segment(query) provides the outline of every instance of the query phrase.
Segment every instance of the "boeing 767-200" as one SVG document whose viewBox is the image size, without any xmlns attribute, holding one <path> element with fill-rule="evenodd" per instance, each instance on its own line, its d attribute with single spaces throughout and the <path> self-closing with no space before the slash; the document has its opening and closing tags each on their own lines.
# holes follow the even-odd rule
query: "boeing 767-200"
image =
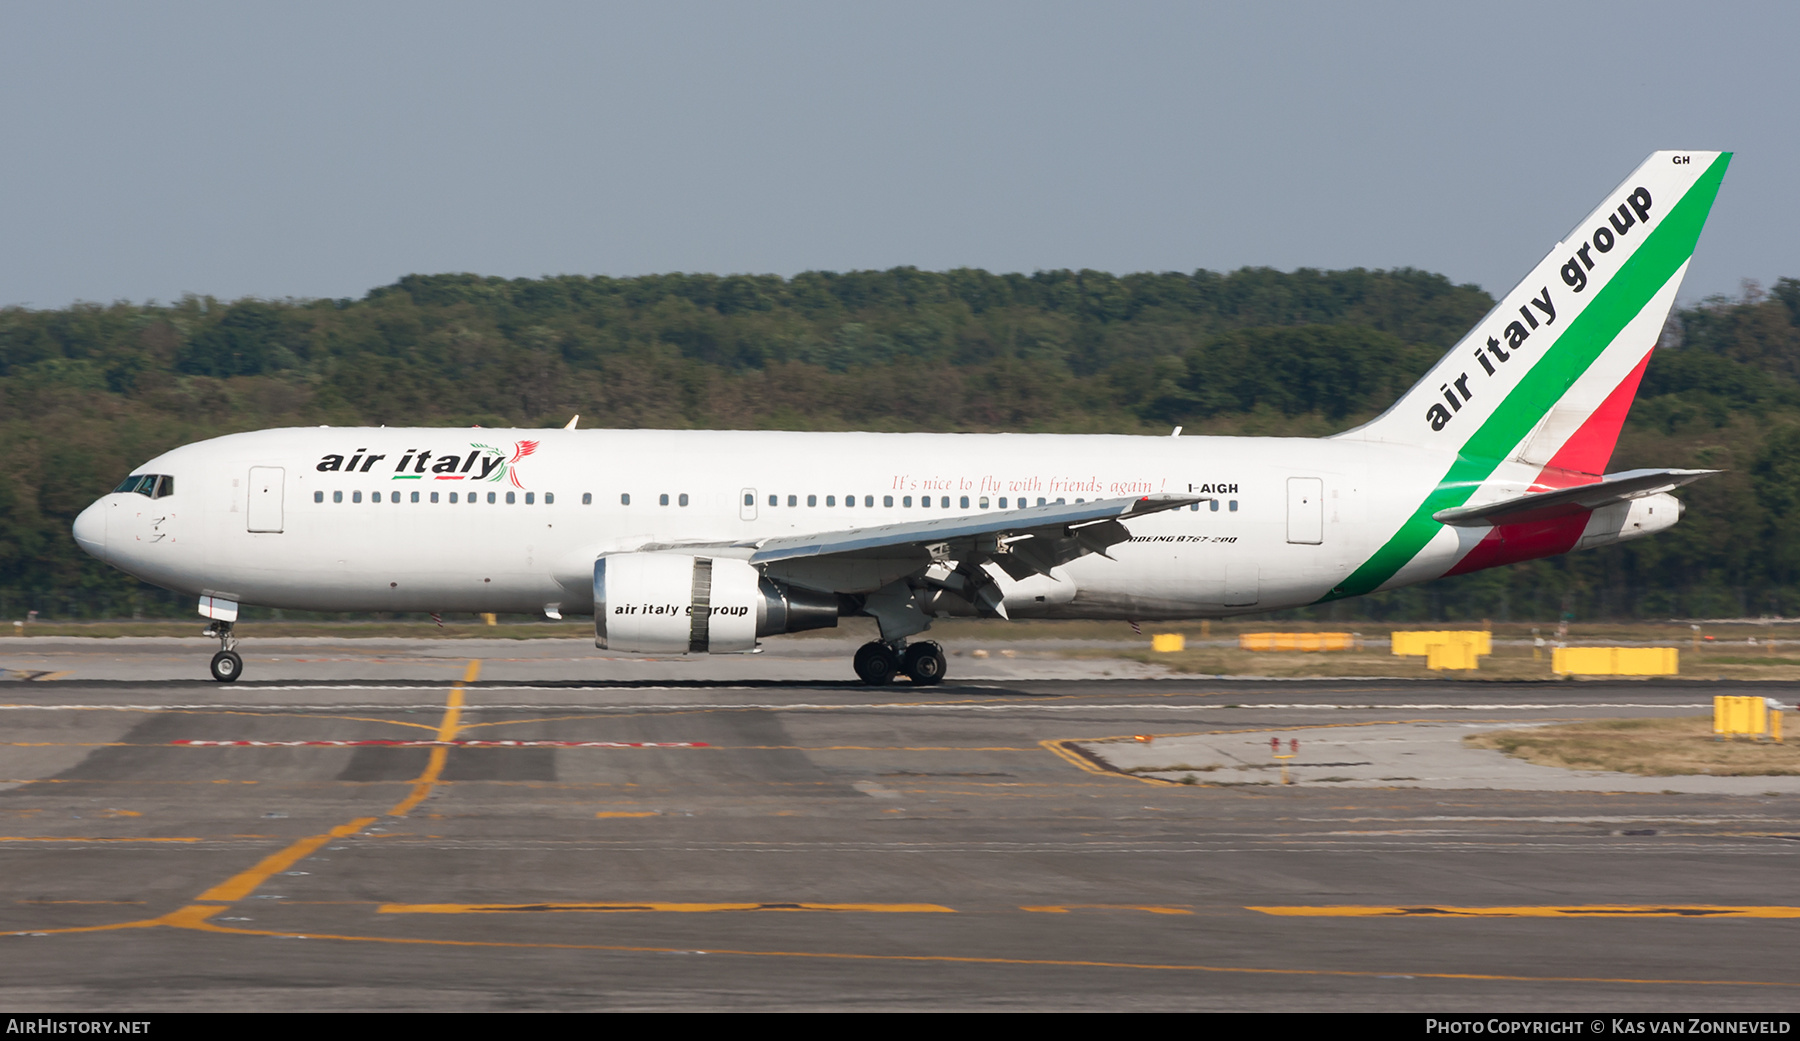
<svg viewBox="0 0 1800 1041">
<path fill-rule="evenodd" d="M 764 636 L 832 626 L 845 614 L 873 617 L 881 637 L 856 651 L 854 669 L 866 683 L 938 683 L 946 668 L 941 647 L 918 637 L 941 615 L 1145 620 L 1217 617 L 1311 604 L 1648 535 L 1676 523 L 1682 507 L 1671 491 L 1711 471 L 1651 469 L 1606 474 L 1615 443 L 1728 165 L 1729 152 L 1656 152 L 1628 177 L 1387 412 L 1363 426 L 1326 438 L 549 429 L 301 428 L 239 433 L 185 446 L 153 458 L 78 516 L 73 533 L 84 550 L 145 581 L 194 596 L 222 645 L 210 669 L 223 682 L 242 674 L 233 627 L 241 604 L 320 611 L 593 613 L 597 645 L 617 652 L 668 655 L 751 651 Z"/>
</svg>

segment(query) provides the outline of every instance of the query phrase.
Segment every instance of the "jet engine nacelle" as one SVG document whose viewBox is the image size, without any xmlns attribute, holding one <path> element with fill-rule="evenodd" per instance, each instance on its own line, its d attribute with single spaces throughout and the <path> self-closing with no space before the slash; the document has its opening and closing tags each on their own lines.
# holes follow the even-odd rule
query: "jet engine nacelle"
<svg viewBox="0 0 1800 1041">
<path fill-rule="evenodd" d="M 1577 548 L 1591 548 L 1641 538 L 1673 526 L 1679 520 L 1685 505 L 1669 493 L 1663 492 L 1610 504 L 1594 510 L 1585 527 Z"/>
<path fill-rule="evenodd" d="M 596 647 L 636 653 L 724 653 L 751 651 L 760 636 L 836 626 L 838 615 L 837 598 L 832 594 L 790 587 L 763 577 L 755 567 L 743 560 L 674 553 L 611 553 L 595 561 L 593 585 Z"/>
</svg>

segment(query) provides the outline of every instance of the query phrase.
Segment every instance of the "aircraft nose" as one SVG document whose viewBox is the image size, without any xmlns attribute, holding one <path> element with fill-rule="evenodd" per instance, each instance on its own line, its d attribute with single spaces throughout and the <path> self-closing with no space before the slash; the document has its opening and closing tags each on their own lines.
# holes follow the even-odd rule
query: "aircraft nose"
<svg viewBox="0 0 1800 1041">
<path fill-rule="evenodd" d="M 96 501 L 80 513 L 75 520 L 72 528 L 74 537 L 80 547 L 91 555 L 103 560 L 106 556 L 106 521 L 104 501 Z"/>
</svg>

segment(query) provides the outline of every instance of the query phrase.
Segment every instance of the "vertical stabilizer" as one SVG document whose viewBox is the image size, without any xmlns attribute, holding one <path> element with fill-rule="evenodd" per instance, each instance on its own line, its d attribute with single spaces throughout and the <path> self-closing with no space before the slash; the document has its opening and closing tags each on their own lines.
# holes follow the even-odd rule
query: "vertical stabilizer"
<svg viewBox="0 0 1800 1041">
<path fill-rule="evenodd" d="M 1624 416 L 1615 392 L 1628 383 L 1621 406 L 1627 409 L 1648 352 L 1654 347 L 1730 158 L 1730 152 L 1655 152 L 1561 242 L 1415 386 L 1380 418 L 1338 437 L 1422 447 L 1494 462 L 1513 458 L 1547 465 L 1576 437 L 1582 462 L 1591 460 L 1607 427 L 1615 438 Z"/>
<path fill-rule="evenodd" d="M 1583 220 L 1388 412 L 1339 438 L 1412 447 L 1442 458 L 1442 474 L 1397 532 L 1327 598 L 1353 596 L 1415 579 L 1401 572 L 1443 529 L 1432 514 L 1519 491 L 1587 484 L 1603 472 L 1731 158 L 1730 152 L 1656 151 Z"/>
</svg>

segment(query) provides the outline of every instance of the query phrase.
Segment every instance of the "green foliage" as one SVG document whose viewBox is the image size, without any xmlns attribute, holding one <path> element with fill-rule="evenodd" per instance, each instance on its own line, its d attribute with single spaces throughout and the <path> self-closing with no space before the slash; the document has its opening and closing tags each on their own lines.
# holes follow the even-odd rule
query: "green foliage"
<svg viewBox="0 0 1800 1041">
<path fill-rule="evenodd" d="M 411 275 L 356 300 L 222 302 L 193 296 L 169 305 L 81 304 L 55 311 L 0 309 L 0 604 L 0 616 L 189 613 L 189 605 L 123 577 L 79 553 L 68 534 L 73 515 L 143 460 L 179 444 L 238 430 L 299 424 L 559 425 L 577 411 L 586 426 L 1164 433 L 1174 423 L 1213 433 L 1321 435 L 1375 416 L 1493 305 L 1486 292 L 1417 270 L 1111 274 L 1089 270 L 1007 274 L 899 269 L 775 277 L 673 274 L 621 279 L 571 276 L 513 280 L 465 274 Z M 1800 605 L 1800 467 L 1800 281 L 1782 279 L 1769 294 L 1709 302 L 1679 315 L 1679 342 L 1651 365 L 1614 465 L 1698 465 L 1733 471 L 1693 488 L 1683 524 L 1651 540 L 1308 609 L 1327 618 L 1556 617 L 1561 611 L 1626 616 L 1742 614 Z"/>
</svg>

